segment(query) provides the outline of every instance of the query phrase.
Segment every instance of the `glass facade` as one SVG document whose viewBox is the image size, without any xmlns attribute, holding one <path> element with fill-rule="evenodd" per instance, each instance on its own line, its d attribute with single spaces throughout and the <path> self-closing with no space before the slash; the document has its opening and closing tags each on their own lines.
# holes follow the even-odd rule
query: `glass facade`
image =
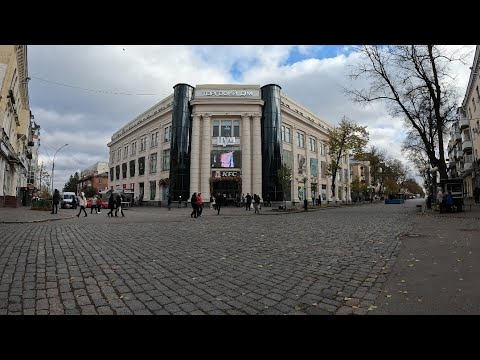
<svg viewBox="0 0 480 360">
<path fill-rule="evenodd" d="M 275 84 L 266 85 L 261 88 L 261 97 L 264 103 L 261 120 L 262 154 L 262 198 L 269 196 L 272 201 L 279 201 L 283 200 L 283 194 L 277 173 L 282 164 L 281 109 L 281 95 L 280 93 L 281 87 Z"/>
<path fill-rule="evenodd" d="M 188 199 L 190 190 L 190 162 L 191 140 L 191 110 L 190 101 L 193 95 L 193 87 L 187 84 L 177 84 L 174 88 L 174 93 L 172 113 L 171 138 L 170 161 L 170 195 L 171 193 L 175 202 L 180 195 L 184 199 Z"/>
</svg>

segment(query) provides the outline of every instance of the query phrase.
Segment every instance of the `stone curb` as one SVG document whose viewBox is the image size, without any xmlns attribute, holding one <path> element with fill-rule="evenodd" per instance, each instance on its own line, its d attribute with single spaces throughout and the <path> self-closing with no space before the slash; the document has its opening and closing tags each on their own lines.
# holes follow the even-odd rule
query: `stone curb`
<svg viewBox="0 0 480 360">
<path fill-rule="evenodd" d="M 34 220 L 26 221 L 0 221 L 0 224 L 4 224 L 21 223 L 30 223 L 45 222 L 62 220 L 74 218 L 77 215 L 72 215 L 74 216 L 68 217 L 59 218 L 49 219 Z"/>
</svg>

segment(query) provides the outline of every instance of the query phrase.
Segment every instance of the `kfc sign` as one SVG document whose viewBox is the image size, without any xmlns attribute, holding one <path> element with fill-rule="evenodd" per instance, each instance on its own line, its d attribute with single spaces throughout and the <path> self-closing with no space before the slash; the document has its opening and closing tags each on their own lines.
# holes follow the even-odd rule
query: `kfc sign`
<svg viewBox="0 0 480 360">
<path fill-rule="evenodd" d="M 240 175 L 240 171 L 232 171 L 214 170 L 216 171 L 212 171 L 212 177 L 215 178 L 227 177 L 238 176 Z"/>
</svg>

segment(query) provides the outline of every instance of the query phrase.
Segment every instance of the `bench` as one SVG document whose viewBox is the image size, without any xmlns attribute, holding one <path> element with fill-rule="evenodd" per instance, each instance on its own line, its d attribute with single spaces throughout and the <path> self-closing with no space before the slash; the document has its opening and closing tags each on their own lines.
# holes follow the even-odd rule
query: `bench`
<svg viewBox="0 0 480 360">
<path fill-rule="evenodd" d="M 130 207 L 131 203 L 129 202 L 121 202 L 121 206 L 122 208 L 126 208 Z"/>
</svg>

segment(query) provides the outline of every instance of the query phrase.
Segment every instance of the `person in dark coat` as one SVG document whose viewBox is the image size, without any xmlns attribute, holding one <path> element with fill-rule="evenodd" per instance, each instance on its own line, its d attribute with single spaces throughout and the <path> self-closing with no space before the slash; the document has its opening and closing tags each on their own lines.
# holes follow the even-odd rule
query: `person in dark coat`
<svg viewBox="0 0 480 360">
<path fill-rule="evenodd" d="M 246 199 L 246 209 L 244 210 L 251 210 L 252 196 L 248 193 L 247 192 Z"/>
<path fill-rule="evenodd" d="M 110 210 L 107 214 L 107 216 L 112 216 L 113 218 L 113 211 L 115 208 L 115 199 L 113 193 L 111 193 L 108 202 L 108 207 Z"/>
<path fill-rule="evenodd" d="M 51 214 L 57 214 L 58 212 L 58 205 L 60 201 L 60 195 L 58 189 L 56 189 L 54 190 L 53 199 L 53 205 Z"/>
<path fill-rule="evenodd" d="M 172 206 L 172 194 L 170 194 L 169 193 L 167 202 L 168 208 L 169 212 L 170 211 Z"/>
<path fill-rule="evenodd" d="M 123 212 L 122 203 L 122 198 L 120 194 L 117 194 L 116 199 L 116 207 L 115 216 L 117 217 L 118 212 L 120 211 L 123 218 L 125 216 Z"/>
<path fill-rule="evenodd" d="M 191 201 L 191 205 L 193 210 L 191 214 L 191 217 L 197 217 L 197 196 L 196 192 L 192 194 Z"/>
<path fill-rule="evenodd" d="M 475 205 L 480 205 L 480 188 L 477 186 L 476 186 L 473 192 L 473 194 L 475 201 Z"/>
<path fill-rule="evenodd" d="M 217 215 L 219 215 L 221 207 L 223 201 L 223 197 L 220 193 L 217 193 L 216 197 L 215 195 L 215 202 L 217 213 Z"/>
</svg>

